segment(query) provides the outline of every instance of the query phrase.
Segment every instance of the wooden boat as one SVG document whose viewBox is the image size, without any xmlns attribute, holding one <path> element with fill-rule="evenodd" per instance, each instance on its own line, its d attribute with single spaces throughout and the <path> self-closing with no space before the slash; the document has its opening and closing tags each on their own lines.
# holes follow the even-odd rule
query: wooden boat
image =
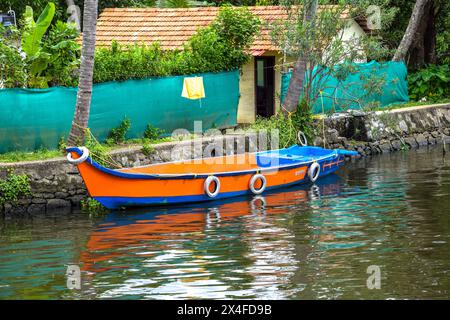
<svg viewBox="0 0 450 320">
<path fill-rule="evenodd" d="M 71 163 L 76 164 L 86 186 L 90 196 L 109 209 L 140 206 L 160 205 L 206 201 L 220 199 L 248 194 L 261 194 L 265 191 L 300 183 L 313 182 L 322 177 L 334 172 L 345 163 L 345 156 L 355 156 L 357 152 L 337 149 L 333 150 L 309 146 L 302 147 L 295 145 L 289 148 L 227 156 L 206 158 L 155 164 L 139 167 L 120 169 L 110 169 L 102 166 L 89 157 L 89 150 L 85 147 L 68 148 L 67 160 Z"/>
<path fill-rule="evenodd" d="M 312 199 L 317 196 L 339 196 L 344 183 L 338 176 L 332 174 L 317 181 L 314 186 L 310 187 L 304 184 L 269 191 L 262 196 L 254 197 L 250 199 L 245 196 L 224 199 L 215 201 L 212 207 L 210 202 L 196 203 L 180 206 L 168 206 L 157 208 L 143 208 L 137 209 L 125 215 L 120 211 L 113 211 L 96 224 L 86 243 L 85 248 L 80 255 L 80 260 L 83 270 L 97 273 L 115 269 L 120 258 L 144 243 L 154 245 L 162 244 L 168 245 L 169 241 L 185 240 L 187 235 L 194 238 L 203 234 L 207 228 L 221 228 L 221 222 L 228 222 L 236 218 L 248 215 L 254 216 L 284 214 L 284 210 L 276 210 L 281 206 L 294 206 Z M 221 241 L 219 237 L 216 241 Z M 145 257 L 153 253 L 148 253 Z"/>
</svg>

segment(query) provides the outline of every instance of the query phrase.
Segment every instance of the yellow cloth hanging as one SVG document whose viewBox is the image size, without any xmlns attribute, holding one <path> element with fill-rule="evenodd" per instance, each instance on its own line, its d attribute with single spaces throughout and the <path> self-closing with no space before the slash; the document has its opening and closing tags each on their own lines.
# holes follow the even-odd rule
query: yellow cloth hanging
<svg viewBox="0 0 450 320">
<path fill-rule="evenodd" d="M 203 77 L 185 77 L 183 83 L 182 97 L 184 97 L 190 99 L 200 99 L 205 97 L 204 87 L 203 82 Z"/>
</svg>

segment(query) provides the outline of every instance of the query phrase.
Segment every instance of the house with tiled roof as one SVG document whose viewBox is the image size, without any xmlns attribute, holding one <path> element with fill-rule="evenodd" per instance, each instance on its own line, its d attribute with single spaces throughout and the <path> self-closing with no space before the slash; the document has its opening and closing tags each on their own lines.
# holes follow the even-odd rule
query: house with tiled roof
<svg viewBox="0 0 450 320">
<path fill-rule="evenodd" d="M 110 46 L 113 40 L 122 45 L 144 44 L 148 45 L 158 41 L 162 49 L 168 50 L 181 49 L 184 43 L 195 34 L 198 28 L 207 26 L 214 20 L 220 8 L 216 7 L 198 7 L 194 8 L 107 8 L 98 17 L 96 47 Z M 250 47 L 251 61 L 242 67 L 240 82 L 240 96 L 237 119 L 239 123 L 253 123 L 257 115 L 269 117 L 275 113 L 280 103 L 279 98 L 281 83 L 281 64 L 291 63 L 295 61 L 294 57 L 285 56 L 272 42 L 266 23 L 263 24 L 262 30 Z M 269 22 L 287 18 L 286 10 L 279 6 L 256 6 L 247 8 L 263 21 Z M 356 21 L 348 17 L 343 17 L 349 20 L 349 25 L 343 34 L 343 41 L 352 37 L 362 37 L 365 33 L 365 25 L 360 21 Z"/>
</svg>

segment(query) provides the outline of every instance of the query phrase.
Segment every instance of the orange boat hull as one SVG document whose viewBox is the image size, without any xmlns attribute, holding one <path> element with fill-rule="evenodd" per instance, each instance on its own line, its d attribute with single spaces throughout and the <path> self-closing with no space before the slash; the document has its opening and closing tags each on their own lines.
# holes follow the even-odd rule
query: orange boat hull
<svg viewBox="0 0 450 320">
<path fill-rule="evenodd" d="M 308 171 L 311 164 L 317 162 L 320 168 L 318 176 L 323 176 L 333 172 L 344 163 L 344 155 L 336 154 L 315 161 L 299 162 L 292 161 L 284 163 L 280 163 L 276 166 L 269 165 L 265 167 L 261 166 L 260 159 L 256 159 L 257 154 L 249 154 L 162 164 L 152 165 L 145 167 L 115 170 L 103 168 L 89 158 L 78 165 L 79 171 L 91 196 L 108 208 L 113 209 L 123 207 L 180 203 L 195 202 L 220 199 L 252 193 L 250 186 L 252 177 L 263 174 L 264 178 L 264 191 L 309 181 Z M 206 192 L 205 179 L 213 175 L 219 183 L 220 192 L 213 197 Z M 68 150 L 73 158 L 81 157 L 79 152 L 74 148 Z M 242 157 L 246 157 L 242 162 Z M 262 179 L 259 184 L 263 184 Z"/>
</svg>

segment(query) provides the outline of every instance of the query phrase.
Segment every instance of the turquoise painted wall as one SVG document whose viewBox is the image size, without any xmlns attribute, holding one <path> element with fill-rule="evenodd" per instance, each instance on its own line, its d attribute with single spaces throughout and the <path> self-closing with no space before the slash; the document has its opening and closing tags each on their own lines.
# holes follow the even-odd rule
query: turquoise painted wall
<svg viewBox="0 0 450 320">
<path fill-rule="evenodd" d="M 113 127 L 117 127 L 126 115 L 131 121 L 131 128 L 127 136 L 129 138 L 141 137 L 148 123 L 164 130 L 169 134 L 175 129 L 182 128 L 193 130 L 193 121 L 198 120 L 203 121 L 203 129 L 229 127 L 237 124 L 237 110 L 239 99 L 239 71 L 230 72 L 197 74 L 204 77 L 205 98 L 201 100 L 191 100 L 181 97 L 184 76 L 179 76 L 103 83 L 94 85 L 89 123 L 92 132 L 100 141 L 106 139 L 108 133 Z M 61 136 L 68 136 L 75 108 L 77 88 L 54 87 L 46 89 L 0 89 L 0 152 L 15 151 L 30 151 L 44 147 L 50 149 L 55 149 Z"/>
<path fill-rule="evenodd" d="M 378 101 L 381 107 L 385 107 L 390 105 L 409 101 L 407 79 L 407 66 L 402 62 L 390 62 L 381 63 L 374 61 L 366 63 L 354 63 L 355 71 L 344 79 L 340 80 L 330 75 L 321 82 L 313 80 L 313 86 L 324 88 L 323 93 L 323 110 L 322 107 L 322 99 L 318 98 L 312 107 L 312 113 L 318 114 L 323 112 L 338 112 L 350 109 L 361 109 L 360 105 L 353 100 L 361 101 L 363 105 L 371 101 Z M 381 92 L 378 94 L 373 93 L 369 95 L 365 87 L 368 78 L 376 78 L 385 80 Z M 282 74 L 280 98 L 282 103 L 288 89 L 291 76 L 291 72 Z M 314 78 L 318 79 L 321 77 L 317 76 Z M 315 70 L 312 75 L 316 75 Z M 326 68 L 323 72 L 327 72 Z"/>
</svg>

